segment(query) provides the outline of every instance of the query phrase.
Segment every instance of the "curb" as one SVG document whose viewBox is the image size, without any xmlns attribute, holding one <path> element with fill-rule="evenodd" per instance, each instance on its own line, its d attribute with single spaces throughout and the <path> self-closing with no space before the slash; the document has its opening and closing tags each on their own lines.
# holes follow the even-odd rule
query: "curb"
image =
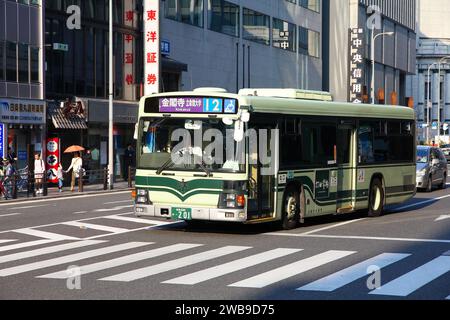
<svg viewBox="0 0 450 320">
<path fill-rule="evenodd" d="M 0 200 L 0 205 L 6 205 L 25 202 L 32 201 L 52 199 L 66 198 L 73 197 L 78 197 L 88 195 L 98 195 L 116 193 L 130 191 L 130 192 L 134 189 L 132 188 L 127 188 L 123 189 L 103 190 L 97 191 L 85 192 L 79 193 L 81 192 L 67 193 L 65 194 L 67 195 L 55 195 L 35 197 L 30 197 L 20 198 L 12 200 Z"/>
</svg>

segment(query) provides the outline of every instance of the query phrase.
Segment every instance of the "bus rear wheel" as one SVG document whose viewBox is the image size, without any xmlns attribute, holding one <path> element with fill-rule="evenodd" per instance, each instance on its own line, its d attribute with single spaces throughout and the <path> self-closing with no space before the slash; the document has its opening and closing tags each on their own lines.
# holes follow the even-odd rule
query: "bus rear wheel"
<svg viewBox="0 0 450 320">
<path fill-rule="evenodd" d="M 291 230 L 297 228 L 299 224 L 300 218 L 300 194 L 296 187 L 289 187 L 285 192 L 283 199 L 283 212 L 282 216 L 281 225 L 282 229 L 287 230 Z"/>
<path fill-rule="evenodd" d="M 378 217 L 382 215 L 384 204 L 384 200 L 385 196 L 382 182 L 379 178 L 375 178 L 372 182 L 370 189 L 369 198 L 369 205 L 368 216 L 371 217 Z"/>
</svg>

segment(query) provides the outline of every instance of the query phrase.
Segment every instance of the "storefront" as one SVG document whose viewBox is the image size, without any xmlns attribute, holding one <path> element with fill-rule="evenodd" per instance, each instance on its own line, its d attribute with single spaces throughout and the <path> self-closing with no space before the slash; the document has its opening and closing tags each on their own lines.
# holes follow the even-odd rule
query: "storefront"
<svg viewBox="0 0 450 320">
<path fill-rule="evenodd" d="M 17 159 L 16 168 L 23 168 L 27 166 L 32 167 L 35 152 L 41 154 L 45 152 L 43 146 L 46 136 L 46 112 L 45 101 L 41 100 L 12 99 L 0 98 L 0 120 L 1 138 L 2 144 L 0 156 L 6 157 L 9 147 L 16 155 Z"/>
</svg>

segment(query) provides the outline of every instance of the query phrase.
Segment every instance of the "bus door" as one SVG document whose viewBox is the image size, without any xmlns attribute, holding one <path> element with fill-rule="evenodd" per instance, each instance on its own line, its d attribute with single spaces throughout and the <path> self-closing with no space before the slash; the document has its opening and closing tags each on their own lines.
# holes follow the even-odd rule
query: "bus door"
<svg viewBox="0 0 450 320">
<path fill-rule="evenodd" d="M 273 217 L 275 205 L 275 170 L 273 168 L 277 167 L 278 157 L 276 151 L 278 147 L 278 141 L 269 142 L 273 139 L 278 139 L 277 135 L 272 137 L 272 129 L 276 127 L 269 124 L 259 124 L 250 127 L 248 141 L 249 178 L 248 187 L 249 192 L 248 197 L 248 205 L 247 209 L 248 215 L 248 220 L 253 220 Z M 264 161 L 259 157 L 265 153 L 271 158 L 271 162 Z M 266 135 L 261 135 L 260 129 L 265 129 Z M 271 150 L 274 145 L 276 150 Z M 262 138 L 266 141 L 261 141 Z"/>
<path fill-rule="evenodd" d="M 352 120 L 341 120 L 338 122 L 337 133 L 337 160 L 338 164 L 337 191 L 337 213 L 346 213 L 354 211 L 356 203 L 356 194 L 352 191 L 355 190 L 356 168 L 356 154 L 355 150 L 356 144 L 356 122 Z"/>
</svg>

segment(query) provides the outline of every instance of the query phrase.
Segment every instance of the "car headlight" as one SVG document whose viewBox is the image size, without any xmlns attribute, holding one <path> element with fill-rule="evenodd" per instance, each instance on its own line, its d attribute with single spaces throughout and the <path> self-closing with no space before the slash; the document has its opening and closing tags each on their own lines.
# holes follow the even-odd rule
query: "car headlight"
<svg viewBox="0 0 450 320">
<path fill-rule="evenodd" d="M 418 177 L 422 177 L 426 175 L 427 173 L 427 169 L 425 169 L 427 168 L 423 169 L 417 172 L 417 175 Z"/>
</svg>

